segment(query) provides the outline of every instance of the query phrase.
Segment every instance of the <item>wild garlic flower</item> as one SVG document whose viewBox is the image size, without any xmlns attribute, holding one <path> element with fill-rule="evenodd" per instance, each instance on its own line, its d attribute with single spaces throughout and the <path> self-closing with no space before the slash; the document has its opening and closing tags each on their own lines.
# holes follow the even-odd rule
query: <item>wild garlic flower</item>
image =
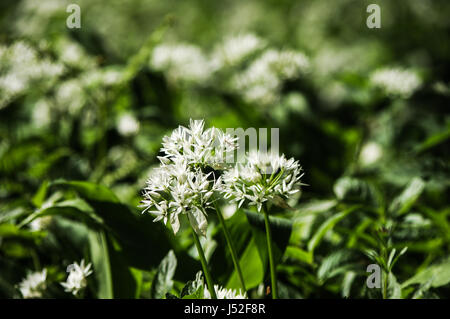
<svg viewBox="0 0 450 319">
<path fill-rule="evenodd" d="M 211 76 L 212 70 L 210 62 L 200 49 L 196 46 L 187 44 L 160 44 L 154 48 L 152 56 L 150 61 L 150 65 L 154 70 L 167 72 L 169 79 L 173 81 L 179 81 L 198 82 L 203 83 Z"/>
<path fill-rule="evenodd" d="M 13 99 L 22 94 L 34 83 L 38 83 L 42 85 L 55 79 L 63 73 L 64 69 L 63 65 L 51 61 L 45 58 L 40 58 L 37 51 L 26 43 L 22 41 L 18 41 L 8 47 L 4 46 L 0 47 L 1 54 L 0 59 L 0 109 Z"/>
<path fill-rule="evenodd" d="M 411 96 L 421 85 L 422 81 L 416 73 L 412 71 L 407 69 L 395 68 L 384 68 L 376 71 L 372 74 L 370 78 L 370 82 L 373 86 L 381 88 L 385 92 L 389 95 L 402 97 L 403 98 L 407 98 Z"/>
<path fill-rule="evenodd" d="M 86 279 L 92 272 L 91 268 L 92 264 L 85 265 L 84 259 L 82 259 L 80 263 L 75 262 L 67 267 L 67 271 L 69 274 L 66 282 L 59 283 L 64 287 L 66 292 L 70 292 L 74 295 L 76 295 L 83 289 L 87 286 L 87 281 Z"/>
<path fill-rule="evenodd" d="M 239 64 L 251 55 L 259 51 L 266 45 L 265 41 L 264 41 L 255 35 L 250 33 L 248 34 L 241 34 L 234 36 L 227 37 L 223 42 L 216 46 L 212 58 L 213 63 L 217 69 L 228 66 L 234 66 Z"/>
<path fill-rule="evenodd" d="M 202 167 L 209 166 L 215 169 L 220 169 L 225 167 L 227 160 L 227 156 L 232 156 L 237 147 L 237 138 L 225 133 L 221 130 L 213 127 L 204 130 L 204 120 L 191 120 L 188 128 L 181 126 L 174 130 L 172 134 L 164 137 L 161 150 L 166 154 L 165 158 L 169 159 L 178 158 L 183 158 L 190 165 L 198 166 Z"/>
<path fill-rule="evenodd" d="M 215 178 L 212 172 L 206 173 L 208 167 L 215 169 L 224 168 L 227 155 L 237 148 L 236 138 L 224 133 L 220 130 L 215 128 L 204 129 L 204 120 L 190 120 L 189 127 L 180 126 L 169 135 L 163 138 L 161 152 L 166 155 L 159 157 L 160 166 L 152 170 L 145 186 L 141 207 L 144 207 L 144 211 L 156 215 L 155 222 L 161 220 L 167 225 L 168 221 L 176 235 L 180 227 L 179 214 L 186 214 L 197 234 L 205 236 L 207 227 L 206 209 L 212 207 L 213 193 L 220 190 L 221 178 Z"/>
<path fill-rule="evenodd" d="M 239 203 L 239 208 L 246 200 L 251 205 L 256 205 L 258 210 L 261 211 L 264 202 L 270 201 L 277 205 L 284 207 L 287 206 L 285 199 L 298 192 L 302 184 L 300 180 L 303 174 L 302 169 L 298 162 L 293 159 L 286 159 L 284 155 L 280 156 L 272 152 L 252 151 L 247 156 L 245 164 L 238 164 L 234 167 L 226 171 L 223 175 L 222 191 L 225 198 L 230 198 Z"/>
<path fill-rule="evenodd" d="M 291 50 L 277 51 L 279 50 L 269 49 L 262 54 L 259 58 L 252 62 L 248 68 L 242 73 L 234 77 L 232 86 L 239 92 L 244 91 L 244 98 L 250 102 L 257 102 L 265 104 L 273 103 L 278 96 L 281 85 L 283 81 L 298 77 L 300 74 L 307 71 L 309 67 L 309 61 L 304 54 Z"/>
<path fill-rule="evenodd" d="M 239 289 L 239 291 L 222 287 L 218 285 L 214 285 L 214 287 L 217 297 L 217 299 L 248 299 L 246 292 L 242 293 L 241 289 Z M 204 292 L 204 298 L 207 299 L 211 299 L 211 297 L 209 291 L 205 285 Z"/>
<path fill-rule="evenodd" d="M 186 214 L 197 234 L 205 236 L 207 227 L 206 213 L 205 209 L 211 207 L 213 193 L 219 190 L 220 178 L 215 181 L 212 177 L 212 172 L 207 174 L 202 172 L 201 168 L 196 168 L 189 166 L 187 160 L 181 157 L 170 158 L 159 158 L 163 161 L 160 166 L 152 170 L 149 177 L 145 188 L 141 207 L 145 207 L 143 213 L 147 211 L 152 214 L 156 215 L 155 222 L 161 220 L 166 224 L 169 222 L 175 234 L 177 233 L 180 227 L 179 214 Z"/>
<path fill-rule="evenodd" d="M 19 289 L 23 297 L 27 299 L 30 298 L 38 298 L 42 297 L 42 292 L 46 289 L 46 285 L 47 269 L 44 268 L 42 271 L 38 272 L 31 273 L 19 283 Z"/>
</svg>

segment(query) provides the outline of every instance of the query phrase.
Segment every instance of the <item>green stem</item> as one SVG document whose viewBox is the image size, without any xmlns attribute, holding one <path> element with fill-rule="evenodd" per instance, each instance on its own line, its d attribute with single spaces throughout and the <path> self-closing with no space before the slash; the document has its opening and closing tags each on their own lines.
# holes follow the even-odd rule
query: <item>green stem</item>
<svg viewBox="0 0 450 319">
<path fill-rule="evenodd" d="M 269 258 L 270 267 L 271 279 L 271 285 L 272 299 L 276 299 L 278 298 L 277 289 L 277 282 L 275 265 L 273 256 L 272 247 L 272 238 L 270 226 L 269 216 L 267 210 L 266 204 L 263 204 L 263 209 L 265 224 L 266 232 L 267 246 Z"/>
<path fill-rule="evenodd" d="M 242 272 L 240 267 L 239 262 L 238 256 L 235 248 L 229 231 L 221 211 L 216 202 L 214 200 L 214 206 L 218 217 L 224 231 L 225 236 L 228 246 L 230 250 L 234 266 L 238 274 L 239 279 L 244 293 L 246 292 L 246 288 L 245 283 Z"/>
<path fill-rule="evenodd" d="M 390 275 L 386 272 L 383 272 L 384 278 L 383 287 L 383 291 L 382 295 L 383 299 L 387 299 L 387 295 L 388 279 L 388 275 Z"/>
<path fill-rule="evenodd" d="M 209 271 L 208 268 L 207 262 L 205 257 L 203 249 L 200 242 L 197 234 L 196 234 L 194 229 L 192 229 L 194 240 L 200 259 L 205 277 L 207 283 L 208 289 L 212 298 L 213 299 L 217 299 L 217 295 L 216 295 L 212 279 Z"/>
</svg>

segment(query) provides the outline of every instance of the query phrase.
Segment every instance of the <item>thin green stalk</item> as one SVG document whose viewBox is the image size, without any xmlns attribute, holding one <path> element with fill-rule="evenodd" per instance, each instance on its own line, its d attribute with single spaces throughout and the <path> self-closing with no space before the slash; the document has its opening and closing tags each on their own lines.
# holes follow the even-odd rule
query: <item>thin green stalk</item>
<svg viewBox="0 0 450 319">
<path fill-rule="evenodd" d="M 266 204 L 263 204 L 263 210 L 265 223 L 266 233 L 267 244 L 269 259 L 270 266 L 271 280 L 271 286 L 272 299 L 276 299 L 278 298 L 277 287 L 277 282 L 275 265 L 273 256 L 272 247 L 272 238 L 270 225 L 269 216 L 267 210 Z"/>
<path fill-rule="evenodd" d="M 236 270 L 244 293 L 246 292 L 246 288 L 245 283 L 242 272 L 240 267 L 239 262 L 238 256 L 232 240 L 227 226 L 226 225 L 224 218 L 220 209 L 215 201 L 214 202 L 214 206 L 218 217 L 224 231 L 225 237 L 232 256 L 233 263 Z"/>
<path fill-rule="evenodd" d="M 217 299 L 217 295 L 216 295 L 212 279 L 209 271 L 208 268 L 207 262 L 205 257 L 203 249 L 200 242 L 197 234 L 196 234 L 194 229 L 192 229 L 194 240 L 200 259 L 205 277 L 207 283 L 208 289 L 212 298 L 213 299 Z"/>
</svg>

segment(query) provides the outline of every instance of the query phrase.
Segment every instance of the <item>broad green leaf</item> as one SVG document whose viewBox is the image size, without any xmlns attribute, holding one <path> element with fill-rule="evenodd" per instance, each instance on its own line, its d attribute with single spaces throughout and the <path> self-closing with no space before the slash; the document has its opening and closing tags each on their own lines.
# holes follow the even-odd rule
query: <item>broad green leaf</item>
<svg viewBox="0 0 450 319">
<path fill-rule="evenodd" d="M 292 229 L 292 223 L 290 220 L 279 218 L 280 217 L 269 216 L 270 225 L 272 234 L 272 246 L 274 261 L 277 265 L 283 256 L 289 241 Z M 250 211 L 246 211 L 246 215 L 250 225 L 252 226 L 252 231 L 256 245 L 257 245 L 261 260 L 267 269 L 269 263 L 267 249 L 267 241 L 264 217 L 262 213 L 255 213 Z"/>
<path fill-rule="evenodd" d="M 45 216 L 59 215 L 73 218 L 78 220 L 83 221 L 89 225 L 98 227 L 98 226 L 103 224 L 103 221 L 97 216 L 93 210 L 84 200 L 80 199 L 71 199 L 64 201 L 55 203 L 50 206 L 45 206 L 37 210 L 26 218 L 20 223 L 19 227 L 22 227 L 28 224 L 37 218 Z"/>
<path fill-rule="evenodd" d="M 433 288 L 444 286 L 450 283 L 450 258 L 448 258 L 437 264 L 432 265 L 418 273 L 411 278 L 404 282 L 401 286 L 404 288 L 410 285 L 417 284 L 421 284 L 421 285 L 425 284 L 430 280 L 432 280 L 431 287 L 435 287 Z"/>
<path fill-rule="evenodd" d="M 303 262 L 307 264 L 313 264 L 313 258 L 310 252 L 304 250 L 298 247 L 293 246 L 289 245 L 286 249 L 285 255 L 289 258 L 295 259 L 298 261 Z"/>
<path fill-rule="evenodd" d="M 419 197 L 423 191 L 425 187 L 425 182 L 421 178 L 417 177 L 410 181 L 406 187 L 400 195 L 394 199 L 389 207 L 389 211 L 393 214 L 400 215 L 407 213 Z"/>
<path fill-rule="evenodd" d="M 64 186 L 69 187 L 75 190 L 84 198 L 88 200 L 102 201 L 114 203 L 119 203 L 119 200 L 113 192 L 106 187 L 101 185 L 88 182 L 80 181 L 71 181 L 59 180 L 52 183 L 51 182 L 51 186 L 55 185 L 56 186 Z"/>
<path fill-rule="evenodd" d="M 349 208 L 331 217 L 322 224 L 313 236 L 308 243 L 308 250 L 313 254 L 315 249 L 320 243 L 323 238 L 328 231 L 332 229 L 335 225 L 349 214 L 354 211 L 358 208 L 358 206 L 354 206 L 354 207 Z"/>
<path fill-rule="evenodd" d="M 257 286 L 264 280 L 265 272 L 265 268 L 266 268 L 261 259 L 257 245 L 253 239 L 251 239 L 241 257 L 240 258 L 240 263 L 244 279 L 245 279 L 246 288 L 250 289 Z M 237 289 L 241 287 L 237 273 L 233 268 L 233 271 L 227 283 L 226 282 L 226 287 L 233 288 Z"/>
<path fill-rule="evenodd" d="M 391 299 L 402 299 L 402 288 L 400 284 L 398 283 L 396 278 L 392 272 L 390 272 L 388 276 L 388 298 Z"/>
<path fill-rule="evenodd" d="M 89 238 L 91 257 L 94 273 L 95 278 L 96 276 L 97 288 L 97 297 L 101 299 L 111 299 L 114 297 L 113 290 L 112 273 L 111 273 L 109 253 L 107 241 L 106 236 L 103 232 L 99 232 L 89 231 Z"/>
</svg>

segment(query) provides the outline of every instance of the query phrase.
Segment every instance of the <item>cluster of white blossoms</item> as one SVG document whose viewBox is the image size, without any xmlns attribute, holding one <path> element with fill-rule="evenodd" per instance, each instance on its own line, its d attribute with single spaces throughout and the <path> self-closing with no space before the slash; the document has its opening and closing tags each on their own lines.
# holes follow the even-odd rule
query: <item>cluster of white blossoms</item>
<svg viewBox="0 0 450 319">
<path fill-rule="evenodd" d="M 161 150 L 166 156 L 159 157 L 160 166 L 152 170 L 146 184 L 141 207 L 145 207 L 143 212 L 148 211 L 156 216 L 155 221 L 163 220 L 166 225 L 168 221 L 176 235 L 180 227 L 179 214 L 186 215 L 197 234 L 205 236 L 207 227 L 206 209 L 211 207 L 214 192 L 220 191 L 222 179 L 214 177 L 213 172 L 205 173 L 204 168 L 209 167 L 217 168 L 223 164 L 228 152 L 234 151 L 236 147 L 236 139 L 215 128 L 204 130 L 204 121 L 191 120 L 189 127 L 181 126 L 174 130 L 172 134 L 164 137 Z"/>
<path fill-rule="evenodd" d="M 222 287 L 218 285 L 214 285 L 214 289 L 216 293 L 217 297 L 217 299 L 248 299 L 248 298 L 246 293 L 242 293 L 241 289 L 237 290 L 229 289 Z M 211 296 L 209 291 L 205 285 L 204 292 L 204 298 L 207 299 L 211 299 Z"/>
<path fill-rule="evenodd" d="M 64 65 L 53 62 L 46 58 L 41 58 L 36 50 L 21 40 L 9 46 L 0 46 L 0 109 L 14 98 L 26 91 L 33 83 L 38 83 L 43 84 L 48 81 L 54 80 L 64 72 Z"/>
<path fill-rule="evenodd" d="M 198 47 L 187 44 L 162 44 L 154 48 L 150 63 L 150 66 L 156 70 L 166 72 L 170 80 L 175 81 L 182 81 L 203 82 L 207 80 L 211 73 L 211 63 Z"/>
<path fill-rule="evenodd" d="M 265 41 L 253 34 L 239 34 L 235 36 L 230 36 L 224 39 L 224 41 L 215 47 L 212 57 L 213 64 L 216 70 L 227 66 L 234 66 L 239 64 L 251 55 L 264 48 L 266 45 Z"/>
<path fill-rule="evenodd" d="M 65 291 L 76 295 L 83 289 L 87 286 L 87 281 L 86 279 L 92 272 L 91 268 L 92 264 L 85 265 L 84 259 L 79 263 L 75 262 L 67 267 L 67 271 L 69 274 L 66 282 L 61 282 L 61 284 L 65 289 Z"/>
<path fill-rule="evenodd" d="M 422 85 L 422 81 L 416 73 L 410 70 L 398 68 L 384 68 L 375 71 L 370 78 L 370 82 L 373 86 L 381 88 L 384 91 L 389 95 L 402 97 L 403 98 L 408 98 Z"/>
<path fill-rule="evenodd" d="M 256 205 L 258 210 L 261 211 L 264 202 L 270 201 L 279 206 L 286 207 L 285 199 L 298 192 L 302 184 L 300 180 L 303 175 L 301 166 L 294 158 L 286 159 L 284 155 L 279 155 L 271 152 L 253 151 L 246 155 L 246 164 L 238 164 L 233 168 L 225 172 L 223 176 L 222 192 L 225 198 L 229 198 L 239 203 L 239 208 L 246 200 L 251 205 Z"/>
<path fill-rule="evenodd" d="M 229 91 L 242 96 L 247 102 L 267 105 L 276 102 L 279 97 L 283 81 L 294 79 L 311 69 L 309 60 L 303 53 L 292 50 L 278 50 L 270 48 L 264 40 L 251 33 L 241 33 L 236 35 L 227 37 L 221 42 L 214 46 L 211 54 L 205 54 L 199 47 L 189 44 L 161 44 L 155 47 L 150 62 L 150 67 L 155 70 L 165 72 L 171 82 L 188 82 L 206 86 L 217 86 L 219 90 Z"/>
<path fill-rule="evenodd" d="M 180 126 L 172 132 L 172 134 L 163 138 L 161 151 L 166 154 L 164 161 L 167 159 L 184 159 L 190 165 L 202 167 L 209 166 L 215 169 L 223 168 L 226 163 L 227 156 L 233 153 L 237 148 L 237 138 L 225 133 L 221 130 L 213 127 L 204 130 L 204 120 L 190 120 L 190 124 L 188 128 Z"/>
<path fill-rule="evenodd" d="M 42 292 L 46 289 L 46 285 L 47 269 L 44 268 L 42 271 L 28 274 L 19 284 L 18 286 L 23 298 L 38 298 L 42 297 Z"/>
<path fill-rule="evenodd" d="M 283 81 L 295 78 L 300 74 L 306 72 L 309 67 L 309 62 L 305 55 L 299 52 L 288 50 L 280 51 L 272 49 L 266 51 L 246 69 L 243 73 L 236 76 L 233 81 L 233 86 L 235 90 L 243 90 L 245 99 L 250 102 L 260 102 L 264 104 L 272 103 L 276 100 Z"/>
<path fill-rule="evenodd" d="M 206 209 L 211 207 L 214 200 L 213 196 L 215 192 L 220 193 L 224 198 L 239 202 L 240 207 L 246 200 L 251 205 L 256 205 L 260 212 L 263 202 L 270 201 L 282 207 L 287 207 L 285 200 L 300 189 L 302 173 L 299 163 L 292 158 L 287 160 L 284 155 L 280 155 L 269 152 L 253 151 L 246 155 L 245 162 L 232 165 L 227 162 L 228 155 L 233 155 L 238 146 L 236 138 L 215 128 L 204 129 L 204 120 L 191 120 L 189 127 L 180 126 L 169 135 L 164 137 L 161 150 L 166 155 L 159 157 L 160 165 L 151 171 L 145 187 L 141 204 L 144 210 L 157 216 L 154 221 L 162 220 L 166 225 L 169 221 L 175 234 L 180 228 L 179 214 L 186 215 L 197 234 L 205 236 L 207 226 Z M 212 170 L 223 170 L 222 176 L 217 177 Z M 209 167 L 210 173 L 205 173 Z"/>
</svg>

